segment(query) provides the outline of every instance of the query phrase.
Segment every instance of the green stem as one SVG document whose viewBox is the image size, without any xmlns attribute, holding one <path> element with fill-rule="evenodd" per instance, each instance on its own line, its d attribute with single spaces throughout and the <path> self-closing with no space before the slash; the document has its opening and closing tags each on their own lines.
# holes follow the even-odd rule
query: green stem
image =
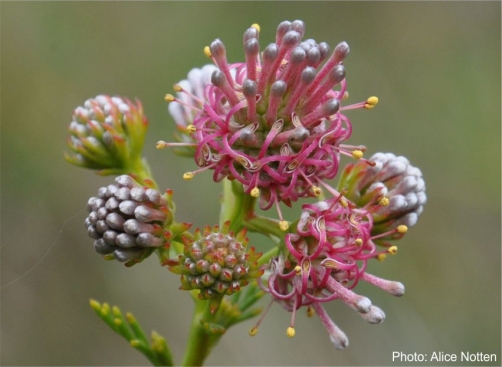
<svg viewBox="0 0 502 367">
<path fill-rule="evenodd" d="M 239 182 L 225 179 L 223 185 L 224 187 L 223 192 L 223 196 L 221 204 L 220 221 L 220 226 L 227 221 L 231 222 L 230 230 L 236 233 L 242 229 L 244 225 L 243 224 L 246 219 L 254 215 L 254 207 L 256 199 L 249 195 L 244 193 L 242 186 Z"/>
<path fill-rule="evenodd" d="M 133 164 L 132 162 L 129 168 L 131 174 L 132 172 L 136 177 L 139 183 L 144 184 L 146 179 L 151 181 L 154 185 L 154 189 L 158 189 L 158 186 L 153 177 L 151 173 L 150 168 L 147 162 L 146 158 L 140 159 L 142 158 L 138 158 Z"/>
<path fill-rule="evenodd" d="M 209 334 L 204 327 L 201 321 L 206 322 L 211 322 L 215 318 L 215 314 L 211 314 L 210 309 L 210 301 L 206 300 L 196 300 L 194 313 L 193 315 L 191 328 L 182 365 L 185 366 L 201 366 L 215 344 L 221 335 Z"/>
<path fill-rule="evenodd" d="M 248 218 L 244 224 L 244 225 L 248 230 L 266 235 L 267 236 L 273 235 L 281 239 L 283 239 L 286 233 L 279 228 L 279 221 L 265 217 L 255 215 L 255 216 Z"/>
</svg>

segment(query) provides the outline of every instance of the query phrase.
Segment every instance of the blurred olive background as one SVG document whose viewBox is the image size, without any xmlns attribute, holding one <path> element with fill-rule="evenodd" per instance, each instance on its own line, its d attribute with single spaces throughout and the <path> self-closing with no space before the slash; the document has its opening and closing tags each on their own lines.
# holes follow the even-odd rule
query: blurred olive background
<svg viewBox="0 0 502 367">
<path fill-rule="evenodd" d="M 189 295 L 178 290 L 178 278 L 159 266 L 155 256 L 129 270 L 117 262 L 106 262 L 96 254 L 83 226 L 87 199 L 113 180 L 67 164 L 62 157 L 66 147 L 66 131 L 73 109 L 98 93 L 136 97 L 143 102 L 150 124 L 145 153 L 161 187 L 174 189 L 178 218 L 200 226 L 217 223 L 219 185 L 213 184 L 209 172 L 187 183 L 180 176 L 195 166 L 191 159 L 177 157 L 169 150 L 156 151 L 154 142 L 171 138 L 174 125 L 162 96 L 192 68 L 208 63 L 201 50 L 217 37 L 225 42 L 230 62 L 243 61 L 242 34 L 253 22 L 261 24 L 261 49 L 274 39 L 275 29 L 281 20 L 303 19 L 307 25 L 305 37 L 327 42 L 332 48 L 344 39 L 352 46 L 345 64 L 352 103 L 377 94 L 381 103 L 373 110 L 348 111 L 355 130 L 351 142 L 368 146 L 368 156 L 380 150 L 406 156 L 423 171 L 427 185 L 428 202 L 418 224 L 399 242 L 399 254 L 381 263 L 371 262 L 370 273 L 404 282 L 407 294 L 399 300 L 373 287 L 362 285 L 357 289 L 386 311 L 387 319 L 382 325 L 369 325 L 339 301 L 326 306 L 331 316 L 350 338 L 350 347 L 344 351 L 333 350 L 320 320 L 298 313 L 295 339 L 284 335 L 291 316 L 274 304 L 256 337 L 250 338 L 247 333 L 255 320 L 230 328 L 206 363 L 210 365 L 392 365 L 392 352 L 496 353 L 498 362 L 485 365 L 500 365 L 501 322 L 500 183 L 501 31 L 499 2 L 151 2 L 40 2 L 1 3 L 1 215 L 1 365 L 148 365 L 148 361 L 98 319 L 87 303 L 91 297 L 133 312 L 146 331 L 154 329 L 166 337 L 179 363 L 186 342 L 192 307 Z M 263 249 L 269 244 L 257 236 L 251 236 L 254 245 Z M 300 212 L 286 211 L 291 220 Z"/>
</svg>

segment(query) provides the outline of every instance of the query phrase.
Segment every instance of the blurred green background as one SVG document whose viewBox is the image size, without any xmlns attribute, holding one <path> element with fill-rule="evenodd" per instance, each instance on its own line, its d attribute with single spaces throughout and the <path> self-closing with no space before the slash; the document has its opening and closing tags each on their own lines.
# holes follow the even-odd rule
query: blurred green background
<svg viewBox="0 0 502 367">
<path fill-rule="evenodd" d="M 141 98 L 151 123 L 145 153 L 161 187 L 174 189 L 178 218 L 200 226 L 217 223 L 219 186 L 211 182 L 211 174 L 200 175 L 187 184 L 180 176 L 195 166 L 192 160 L 175 157 L 169 150 L 157 151 L 154 142 L 172 138 L 173 124 L 162 97 L 192 68 L 208 62 L 201 50 L 217 37 L 225 42 L 230 62 L 243 61 L 242 34 L 252 23 L 260 23 L 262 48 L 274 39 L 275 29 L 281 20 L 302 19 L 307 25 L 305 37 L 327 42 L 332 47 L 346 39 L 352 51 L 345 63 L 351 102 L 378 94 L 381 103 L 371 111 L 349 111 L 355 129 L 350 142 L 368 146 L 368 156 L 380 150 L 406 156 L 423 171 L 427 185 L 428 202 L 417 226 L 399 243 L 399 255 L 369 266 L 372 274 L 404 282 L 407 294 L 398 300 L 375 288 L 362 285 L 357 289 L 386 311 L 387 319 L 382 325 L 370 325 L 338 301 L 327 305 L 330 315 L 351 339 L 347 351 L 334 350 L 320 321 L 299 312 L 294 339 L 285 337 L 290 315 L 274 304 L 256 337 L 250 338 L 247 333 L 254 320 L 230 329 L 208 360 L 208 365 L 405 365 L 391 360 L 393 351 L 433 353 L 485 352 L 497 354 L 497 362 L 482 365 L 500 365 L 501 327 L 500 159 L 501 55 L 500 2 L 109 2 L 2 2 L 1 15 L 1 365 L 147 365 L 147 360 L 102 323 L 87 304 L 90 297 L 116 305 L 134 313 L 146 330 L 155 329 L 167 338 L 179 362 L 186 341 L 192 306 L 188 295 L 178 290 L 178 278 L 158 265 L 155 256 L 129 270 L 117 262 L 106 262 L 96 254 L 84 228 L 86 199 L 113 180 L 67 164 L 63 159 L 66 143 L 66 130 L 74 108 L 89 98 L 101 93 Z M 252 235 L 253 244 L 263 248 L 266 242 Z"/>
</svg>

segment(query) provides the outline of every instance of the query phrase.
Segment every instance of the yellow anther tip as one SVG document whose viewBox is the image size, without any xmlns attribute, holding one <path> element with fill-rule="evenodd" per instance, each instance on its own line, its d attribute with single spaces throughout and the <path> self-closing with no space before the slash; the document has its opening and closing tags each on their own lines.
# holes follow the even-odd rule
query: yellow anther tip
<svg viewBox="0 0 502 367">
<path fill-rule="evenodd" d="M 386 254 L 380 254 L 378 255 L 377 256 L 377 260 L 381 261 L 385 260 L 386 256 Z"/>
<path fill-rule="evenodd" d="M 363 240 L 361 238 L 357 238 L 354 243 L 356 246 L 361 246 L 363 244 Z"/>
<path fill-rule="evenodd" d="M 175 100 L 174 96 L 170 94 L 166 94 L 164 97 L 164 100 L 167 102 L 171 102 Z"/>
<path fill-rule="evenodd" d="M 251 190 L 250 195 L 255 198 L 259 197 L 260 193 L 260 190 L 256 187 Z"/>
<path fill-rule="evenodd" d="M 397 246 L 392 246 L 388 248 L 388 252 L 393 255 L 397 254 L 398 249 Z"/>
<path fill-rule="evenodd" d="M 374 96 L 370 96 L 372 97 L 369 97 L 366 101 L 367 104 L 372 105 L 377 105 L 379 100 L 378 97 Z"/>
<path fill-rule="evenodd" d="M 194 173 L 192 172 L 187 172 L 183 175 L 183 179 L 189 181 L 187 180 L 191 180 L 194 176 Z"/>
<path fill-rule="evenodd" d="M 249 331 L 249 335 L 251 336 L 255 336 L 257 334 L 258 330 L 259 329 L 256 326 L 252 327 Z"/>
<path fill-rule="evenodd" d="M 164 141 L 158 141 L 156 144 L 156 148 L 158 149 L 162 149 L 167 147 L 167 143 Z"/>
<path fill-rule="evenodd" d="M 343 208 L 347 208 L 348 206 L 348 202 L 343 198 L 344 197 L 340 198 L 340 204 L 341 204 Z"/>
<path fill-rule="evenodd" d="M 349 98 L 349 92 L 347 91 L 345 91 L 342 97 L 343 100 L 345 100 Z"/>
<path fill-rule="evenodd" d="M 204 52 L 203 50 L 205 56 L 209 58 L 211 58 L 212 55 L 211 54 L 209 46 L 205 46 L 204 48 Z"/>
<path fill-rule="evenodd" d="M 401 225 L 397 227 L 397 232 L 403 234 L 407 232 L 408 231 L 408 227 L 405 225 Z"/>
<path fill-rule="evenodd" d="M 363 156 L 364 155 L 362 151 L 360 150 L 354 150 L 352 153 L 352 157 L 355 159 L 361 159 Z"/>
<path fill-rule="evenodd" d="M 174 84 L 173 87 L 174 91 L 176 92 L 180 92 L 182 91 L 182 87 L 178 84 Z"/>
<path fill-rule="evenodd" d="M 253 28 L 255 28 L 259 33 L 261 29 L 262 28 L 258 25 L 260 24 L 255 23 L 250 26 Z"/>
<path fill-rule="evenodd" d="M 289 227 L 289 223 L 286 221 L 283 220 L 279 222 L 279 228 L 283 231 L 287 231 Z"/>
<path fill-rule="evenodd" d="M 298 264 L 297 266 L 295 266 L 294 270 L 296 274 L 296 275 L 300 275 L 301 273 L 301 268 Z"/>
<path fill-rule="evenodd" d="M 295 329 L 292 327 L 288 327 L 287 332 L 286 330 L 286 334 L 289 338 L 293 338 L 295 335 Z"/>
<path fill-rule="evenodd" d="M 196 131 L 196 127 L 193 125 L 188 125 L 186 128 L 186 130 L 190 133 L 195 133 Z"/>
<path fill-rule="evenodd" d="M 385 197 L 383 197 L 379 202 L 378 204 L 383 207 L 388 206 L 390 202 L 389 198 Z"/>
<path fill-rule="evenodd" d="M 315 313 L 314 309 L 312 308 L 314 307 L 308 306 L 307 309 L 307 316 L 309 317 L 313 317 Z"/>
<path fill-rule="evenodd" d="M 315 196 L 317 197 L 321 195 L 321 189 L 317 186 L 312 186 L 312 190 Z"/>
</svg>

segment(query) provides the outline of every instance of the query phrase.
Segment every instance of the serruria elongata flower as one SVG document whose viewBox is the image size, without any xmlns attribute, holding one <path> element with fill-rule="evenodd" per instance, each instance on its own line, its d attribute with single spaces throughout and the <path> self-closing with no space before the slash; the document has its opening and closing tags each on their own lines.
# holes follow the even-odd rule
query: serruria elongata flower
<svg viewBox="0 0 502 367">
<path fill-rule="evenodd" d="M 275 42 L 268 45 L 260 55 L 259 26 L 254 25 L 245 31 L 243 38 L 245 61 L 238 63 L 228 63 L 224 43 L 217 38 L 205 51 L 217 66 L 191 70 L 188 80 L 174 86 L 178 96 L 167 95 L 166 99 L 183 107 L 169 107 L 180 132 L 185 134 L 185 138 L 179 137 L 180 143 L 159 142 L 158 147 L 186 145 L 193 149 L 196 163 L 201 169 L 185 174 L 185 178 L 190 179 L 197 173 L 210 169 L 214 171 L 213 179 L 217 182 L 225 178 L 234 179 L 242 183 L 246 193 L 260 198 L 260 208 L 268 209 L 282 201 L 288 205 L 302 197 L 317 196 L 325 180 L 332 179 L 338 172 L 340 155 L 344 154 L 358 158 L 362 157 L 361 147 L 342 144 L 350 137 L 352 130 L 351 121 L 341 112 L 355 108 L 372 108 L 379 100 L 375 97 L 351 106 L 342 106 L 342 100 L 347 96 L 344 61 L 349 52 L 349 45 L 345 42 L 339 43 L 332 52 L 326 42 L 316 43 L 313 39 L 302 40 L 306 27 L 302 21 L 282 22 L 277 29 Z M 190 136 L 191 142 L 187 141 L 186 136 Z"/>
<path fill-rule="evenodd" d="M 360 314 L 363 319 L 370 323 L 379 323 L 385 319 L 385 313 L 367 298 L 352 291 L 361 280 L 379 287 L 395 296 L 404 295 L 404 286 L 400 283 L 379 278 L 366 272 L 367 262 L 371 259 L 383 259 L 386 254 L 396 254 L 397 246 L 390 246 L 379 249 L 373 241 L 378 236 L 372 236 L 373 219 L 372 214 L 381 204 L 377 202 L 363 209 L 357 207 L 343 196 L 339 195 L 328 200 L 302 206 L 303 211 L 295 233 L 288 233 L 285 237 L 286 251 L 270 263 L 264 288 L 283 308 L 292 313 L 291 323 L 286 334 L 291 337 L 295 334 L 294 326 L 296 310 L 306 305 L 310 314 L 315 311 L 324 324 L 334 346 L 340 350 L 348 346 L 348 340 L 344 333 L 335 325 L 322 306 L 323 303 L 339 299 Z M 403 234 L 408 230 L 404 224 L 382 235 Z M 255 328 L 251 329 L 251 335 L 256 333 L 260 320 Z"/>
</svg>

